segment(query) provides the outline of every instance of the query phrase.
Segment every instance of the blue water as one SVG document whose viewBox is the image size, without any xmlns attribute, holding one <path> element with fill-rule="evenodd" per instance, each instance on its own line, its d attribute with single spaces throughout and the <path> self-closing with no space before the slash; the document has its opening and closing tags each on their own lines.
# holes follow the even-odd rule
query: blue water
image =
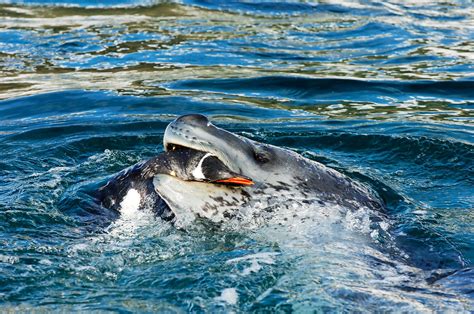
<svg viewBox="0 0 474 314">
<path fill-rule="evenodd" d="M 199 1 L 167 2 L 115 0 L 102 4 L 89 0 L 39 1 L 0 1 L 0 311 L 60 311 L 181 312 L 288 312 L 393 311 L 426 312 L 436 311 L 469 312 L 474 309 L 474 13 L 471 1 L 387 1 L 257 2 Z M 294 210 L 307 216 L 304 221 L 290 213 L 279 213 L 267 221 L 232 221 L 216 226 L 202 220 L 182 231 L 144 211 L 132 217 L 117 217 L 116 213 L 95 208 L 89 195 L 104 179 L 128 166 L 162 152 L 163 128 L 179 114 L 204 113 L 217 125 L 250 138 L 294 150 L 371 186 L 386 200 L 385 235 L 377 234 L 369 220 L 369 212 L 344 213 L 331 208 L 301 207 Z"/>
</svg>

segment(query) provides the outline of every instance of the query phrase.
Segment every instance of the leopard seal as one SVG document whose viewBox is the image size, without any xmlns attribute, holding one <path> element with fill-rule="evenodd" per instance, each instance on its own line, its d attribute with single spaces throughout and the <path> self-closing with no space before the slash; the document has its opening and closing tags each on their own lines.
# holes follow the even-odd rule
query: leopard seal
<svg viewBox="0 0 474 314">
<path fill-rule="evenodd" d="M 206 116 L 198 114 L 188 114 L 177 118 L 167 126 L 163 137 L 164 153 L 146 162 L 138 164 L 109 181 L 107 185 L 101 188 L 103 206 L 119 208 L 127 204 L 127 197 L 140 199 L 140 207 L 148 203 L 163 219 L 175 222 L 181 220 L 189 222 L 199 217 L 218 222 L 235 217 L 249 208 L 260 208 L 267 212 L 277 207 L 298 212 L 298 205 L 316 203 L 327 207 L 329 212 L 333 204 L 351 211 L 363 207 L 376 211 L 383 211 L 384 203 L 371 189 L 339 172 L 290 150 L 252 140 L 215 126 Z M 129 195 L 131 189 L 136 192 Z"/>
</svg>

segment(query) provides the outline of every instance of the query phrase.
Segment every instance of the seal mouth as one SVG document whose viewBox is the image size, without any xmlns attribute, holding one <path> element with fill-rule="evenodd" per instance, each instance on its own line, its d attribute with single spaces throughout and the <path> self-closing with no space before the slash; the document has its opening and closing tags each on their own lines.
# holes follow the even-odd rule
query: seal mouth
<svg viewBox="0 0 474 314">
<path fill-rule="evenodd" d="M 212 124 L 205 116 L 197 114 L 191 114 L 178 117 L 167 126 L 164 133 L 163 144 L 166 151 L 177 149 L 181 146 L 189 148 L 215 156 L 219 159 L 231 170 L 237 173 L 244 173 L 246 169 L 249 158 L 252 154 L 252 150 L 248 142 L 238 136 L 227 131 L 219 128 Z"/>
<path fill-rule="evenodd" d="M 247 157 L 249 149 L 248 144 L 239 137 L 229 132 L 214 126 L 205 116 L 197 114 L 191 114 L 178 117 L 168 125 L 164 132 L 163 145 L 166 152 L 178 151 L 182 149 L 189 149 L 203 153 L 207 156 L 213 156 L 205 161 L 212 173 L 212 167 L 216 167 L 222 170 L 217 176 L 215 171 L 212 176 L 212 180 L 199 180 L 202 181 L 212 181 L 213 183 L 237 185 L 254 185 L 253 180 L 243 174 L 247 168 Z M 212 159 L 212 165 L 208 162 Z"/>
</svg>

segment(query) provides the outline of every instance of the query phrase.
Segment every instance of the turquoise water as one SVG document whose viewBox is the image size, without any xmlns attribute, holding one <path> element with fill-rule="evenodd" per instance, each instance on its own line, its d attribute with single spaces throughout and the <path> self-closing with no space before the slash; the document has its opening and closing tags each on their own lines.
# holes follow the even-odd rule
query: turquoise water
<svg viewBox="0 0 474 314">
<path fill-rule="evenodd" d="M 268 312 L 351 311 L 472 312 L 474 299 L 474 114 L 474 13 L 471 1 L 389 1 L 253 2 L 201 1 L 167 2 L 114 0 L 100 6 L 94 1 L 0 1 L 0 310 L 53 310 L 143 312 Z M 217 226 L 203 220 L 180 231 L 146 211 L 129 218 L 93 206 L 89 195 L 104 179 L 128 166 L 161 152 L 164 127 L 177 116 L 191 112 L 207 114 L 217 125 L 250 138 L 294 150 L 371 186 L 387 201 L 386 219 L 382 222 L 387 234 L 377 234 L 364 210 L 349 213 L 332 208 L 300 206 L 294 211 L 307 217 L 303 221 L 289 212 L 278 212 L 266 220 L 231 221 Z"/>
</svg>

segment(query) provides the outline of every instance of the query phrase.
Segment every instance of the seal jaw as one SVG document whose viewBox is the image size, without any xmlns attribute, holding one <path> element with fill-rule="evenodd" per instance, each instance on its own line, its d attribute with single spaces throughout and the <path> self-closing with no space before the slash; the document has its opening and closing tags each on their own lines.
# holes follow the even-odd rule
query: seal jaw
<svg viewBox="0 0 474 314">
<path fill-rule="evenodd" d="M 232 171 L 223 161 L 213 154 L 209 152 L 197 151 L 196 149 L 168 142 L 165 139 L 165 148 L 168 154 L 180 153 L 182 151 L 191 151 L 199 152 L 202 156 L 197 163 L 193 163 L 192 168 L 185 171 L 190 174 L 185 180 L 190 181 L 207 182 L 217 184 L 239 186 L 246 186 L 253 185 L 254 183 L 251 178 L 245 176 L 239 173 Z M 170 175 L 175 176 L 172 172 Z M 189 164 L 186 168 L 190 166 Z"/>
<path fill-rule="evenodd" d="M 199 151 L 206 154 L 202 159 L 192 174 L 196 181 L 203 181 L 217 184 L 235 186 L 251 186 L 255 182 L 248 176 L 244 175 L 244 171 L 252 176 L 252 172 L 254 160 L 254 148 L 252 142 L 213 125 L 204 115 L 192 114 L 179 117 L 168 125 L 165 131 L 163 142 L 165 150 L 168 152 L 185 148 Z"/>
<path fill-rule="evenodd" d="M 216 145 L 216 143 L 210 143 L 215 141 L 218 137 L 217 135 L 210 135 L 211 132 L 221 131 L 207 120 L 197 119 L 195 120 L 203 122 L 198 124 L 189 122 L 190 119 L 182 119 L 190 116 L 183 116 L 170 123 L 167 127 L 164 134 L 163 143 L 165 151 L 172 151 L 184 147 L 210 154 L 217 157 L 222 162 L 232 171 L 236 171 L 240 168 L 225 155 Z"/>
</svg>

